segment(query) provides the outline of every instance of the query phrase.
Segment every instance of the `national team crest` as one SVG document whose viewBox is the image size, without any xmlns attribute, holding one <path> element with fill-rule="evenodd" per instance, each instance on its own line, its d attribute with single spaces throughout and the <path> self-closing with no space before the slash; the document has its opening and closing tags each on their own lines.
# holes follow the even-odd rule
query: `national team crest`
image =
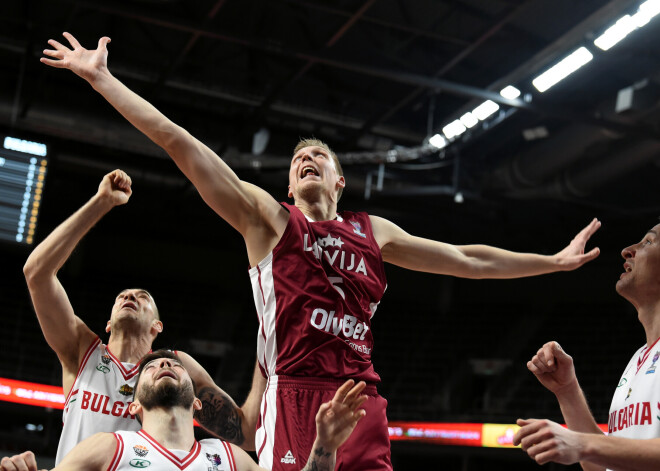
<svg viewBox="0 0 660 471">
<path fill-rule="evenodd" d="M 212 466 L 209 470 L 210 471 L 218 471 L 218 466 L 220 466 L 222 462 L 221 457 L 217 454 L 212 454 L 206 453 L 206 458 L 210 461 Z"/>
<path fill-rule="evenodd" d="M 147 447 L 138 444 L 133 447 L 135 454 L 141 457 L 145 457 L 148 454 L 149 450 Z"/>
<path fill-rule="evenodd" d="M 101 358 L 102 362 L 106 365 L 109 365 L 111 361 L 111 358 L 107 355 L 103 355 Z"/>
<path fill-rule="evenodd" d="M 366 234 L 363 233 L 362 230 L 361 224 L 359 222 L 351 220 L 350 223 L 354 228 L 354 233 L 360 236 L 361 237 L 366 238 Z"/>
<path fill-rule="evenodd" d="M 127 384 L 123 384 L 119 389 L 119 393 L 125 396 L 132 396 L 134 391 L 134 388 Z"/>
</svg>

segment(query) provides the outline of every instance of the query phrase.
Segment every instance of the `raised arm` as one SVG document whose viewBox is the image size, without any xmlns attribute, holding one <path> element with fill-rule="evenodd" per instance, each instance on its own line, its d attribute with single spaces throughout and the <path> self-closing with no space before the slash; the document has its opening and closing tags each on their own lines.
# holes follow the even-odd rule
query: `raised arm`
<svg viewBox="0 0 660 471">
<path fill-rule="evenodd" d="M 76 375 L 81 357 L 96 336 L 80 318 L 76 316 L 65 291 L 57 276 L 59 270 L 70 256 L 77 244 L 100 219 L 115 206 L 125 204 L 131 195 L 131 181 L 129 176 L 119 169 L 104 176 L 99 186 L 98 192 L 82 207 L 53 231 L 33 250 L 24 267 L 24 272 L 31 297 L 38 319 L 46 340 L 62 362 L 64 394 L 68 394 Z"/>
<path fill-rule="evenodd" d="M 580 387 L 576 376 L 572 357 L 566 353 L 556 340 L 543 345 L 527 364 L 528 369 L 533 373 L 542 385 L 555 394 L 559 403 L 562 414 L 569 430 L 595 436 L 605 436 L 598 426 L 590 410 L 583 392 Z M 537 433 L 561 435 L 566 441 L 558 440 L 557 444 L 563 446 L 562 450 L 564 457 L 573 457 L 578 450 L 574 449 L 584 437 L 564 433 L 563 427 L 551 425 L 551 421 L 539 421 L 535 419 L 518 419 L 518 424 L 522 427 L 514 439 L 515 444 L 521 443 L 525 437 Z M 590 462 L 581 462 L 584 471 L 592 471 L 603 470 L 603 466 Z M 542 448 L 535 448 L 530 455 L 534 458 Z M 572 462 L 581 460 L 587 458 L 579 458 Z M 545 458 L 550 455 L 543 455 L 541 459 Z"/>
<path fill-rule="evenodd" d="M 189 355 L 183 352 L 178 352 L 179 357 L 195 383 L 197 391 L 197 397 L 202 401 L 202 409 L 195 412 L 195 418 L 203 428 L 222 439 L 249 451 L 254 450 L 254 438 L 256 426 L 256 417 L 252 417 L 253 413 L 252 409 L 246 410 L 246 404 L 240 409 L 233 399 L 216 384 L 206 370 L 195 360 Z M 258 410 L 260 402 L 260 396 L 263 392 L 263 388 L 260 392 L 254 393 L 257 398 L 256 406 Z M 251 390 L 247 403 L 254 394 Z"/>
<path fill-rule="evenodd" d="M 71 49 L 54 40 L 48 40 L 53 49 L 43 51 L 48 58 L 41 58 L 42 62 L 52 67 L 69 69 L 85 80 L 134 126 L 167 152 L 184 174 L 195 186 L 206 203 L 218 214 L 243 235 L 246 240 L 251 264 L 255 264 L 270 251 L 283 232 L 288 220 L 288 213 L 264 190 L 240 180 L 234 172 L 209 148 L 166 117 L 153 106 L 130 90 L 111 74 L 107 66 L 109 37 L 99 39 L 97 50 L 85 50 L 69 32 L 63 34 L 71 45 Z"/>
<path fill-rule="evenodd" d="M 316 424 L 317 434 L 308 461 L 302 471 L 334 471 L 336 461 L 336 451 L 348 438 L 361 418 L 367 413 L 359 407 L 367 400 L 367 396 L 361 394 L 366 385 L 363 381 L 355 385 L 354 380 L 347 380 L 337 391 L 332 400 L 321 405 L 316 416 Z M 259 467 L 244 451 L 234 448 L 234 452 L 238 471 L 264 471 L 264 468 Z"/>
<path fill-rule="evenodd" d="M 576 269 L 599 255 L 599 249 L 595 248 L 584 254 L 586 242 L 601 225 L 596 218 L 580 232 L 575 237 L 566 248 L 554 255 L 548 256 L 536 254 L 513 252 L 485 245 L 472 245 L 458 246 L 413 236 L 391 222 L 382 218 L 371 216 L 371 221 L 375 237 L 381 248 L 384 261 L 413 270 L 432 273 L 450 275 L 465 278 L 515 278 Z"/>
</svg>

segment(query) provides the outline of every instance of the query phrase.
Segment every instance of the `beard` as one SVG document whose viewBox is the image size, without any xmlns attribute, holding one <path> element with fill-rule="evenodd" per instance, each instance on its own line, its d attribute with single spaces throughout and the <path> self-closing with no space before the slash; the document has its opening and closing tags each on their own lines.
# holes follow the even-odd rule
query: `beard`
<svg viewBox="0 0 660 471">
<path fill-rule="evenodd" d="M 176 407 L 190 408 L 195 398 L 193 388 L 190 382 L 183 384 L 178 384 L 171 381 L 164 381 L 159 385 L 155 386 L 149 385 L 142 386 L 138 399 L 145 410 L 151 410 L 155 408 L 161 408 L 170 409 Z"/>
</svg>

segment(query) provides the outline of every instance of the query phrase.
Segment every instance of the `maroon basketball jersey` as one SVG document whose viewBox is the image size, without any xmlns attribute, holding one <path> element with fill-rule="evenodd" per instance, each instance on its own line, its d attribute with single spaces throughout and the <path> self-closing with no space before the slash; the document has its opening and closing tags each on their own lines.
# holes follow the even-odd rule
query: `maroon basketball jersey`
<svg viewBox="0 0 660 471">
<path fill-rule="evenodd" d="M 369 217 L 366 213 L 340 212 L 335 220 L 314 222 L 310 220 L 295 206 L 281 203 L 291 214 L 285 232 L 272 252 L 250 271 L 254 297 L 260 322 L 258 337 L 258 358 L 261 366 L 268 376 L 279 375 L 336 378 L 350 378 L 372 382 L 381 381 L 372 366 L 371 357 L 373 346 L 371 319 L 386 288 L 384 268 L 380 249 L 374 238 Z"/>
</svg>

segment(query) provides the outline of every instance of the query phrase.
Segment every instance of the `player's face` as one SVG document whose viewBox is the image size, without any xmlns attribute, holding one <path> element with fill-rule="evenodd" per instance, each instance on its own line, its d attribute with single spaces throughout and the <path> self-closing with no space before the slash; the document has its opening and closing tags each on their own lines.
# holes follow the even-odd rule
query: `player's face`
<svg viewBox="0 0 660 471">
<path fill-rule="evenodd" d="M 641 304 L 651 302 L 657 303 L 660 299 L 660 223 L 646 233 L 640 242 L 625 248 L 622 252 L 624 260 L 624 273 L 621 274 L 616 286 L 618 293 L 630 301 L 637 307 Z"/>
<path fill-rule="evenodd" d="M 188 373 L 179 360 L 164 357 L 150 361 L 142 370 L 137 387 L 137 399 L 146 410 L 150 410 L 156 407 L 162 407 L 169 408 L 177 406 L 189 408 L 195 399 L 191 380 Z"/>
<path fill-rule="evenodd" d="M 149 327 L 156 317 L 155 313 L 156 309 L 152 298 L 148 292 L 142 289 L 125 289 L 116 298 L 112 310 L 110 323 L 112 327 L 119 322 L 134 322 Z"/>
<path fill-rule="evenodd" d="M 344 186 L 344 178 L 338 175 L 334 160 L 327 150 L 322 147 L 316 146 L 309 146 L 301 149 L 293 156 L 290 169 L 289 180 L 289 196 L 294 198 L 303 197 L 309 191 L 320 190 L 326 192 L 336 200 L 337 192 L 339 188 Z"/>
</svg>

